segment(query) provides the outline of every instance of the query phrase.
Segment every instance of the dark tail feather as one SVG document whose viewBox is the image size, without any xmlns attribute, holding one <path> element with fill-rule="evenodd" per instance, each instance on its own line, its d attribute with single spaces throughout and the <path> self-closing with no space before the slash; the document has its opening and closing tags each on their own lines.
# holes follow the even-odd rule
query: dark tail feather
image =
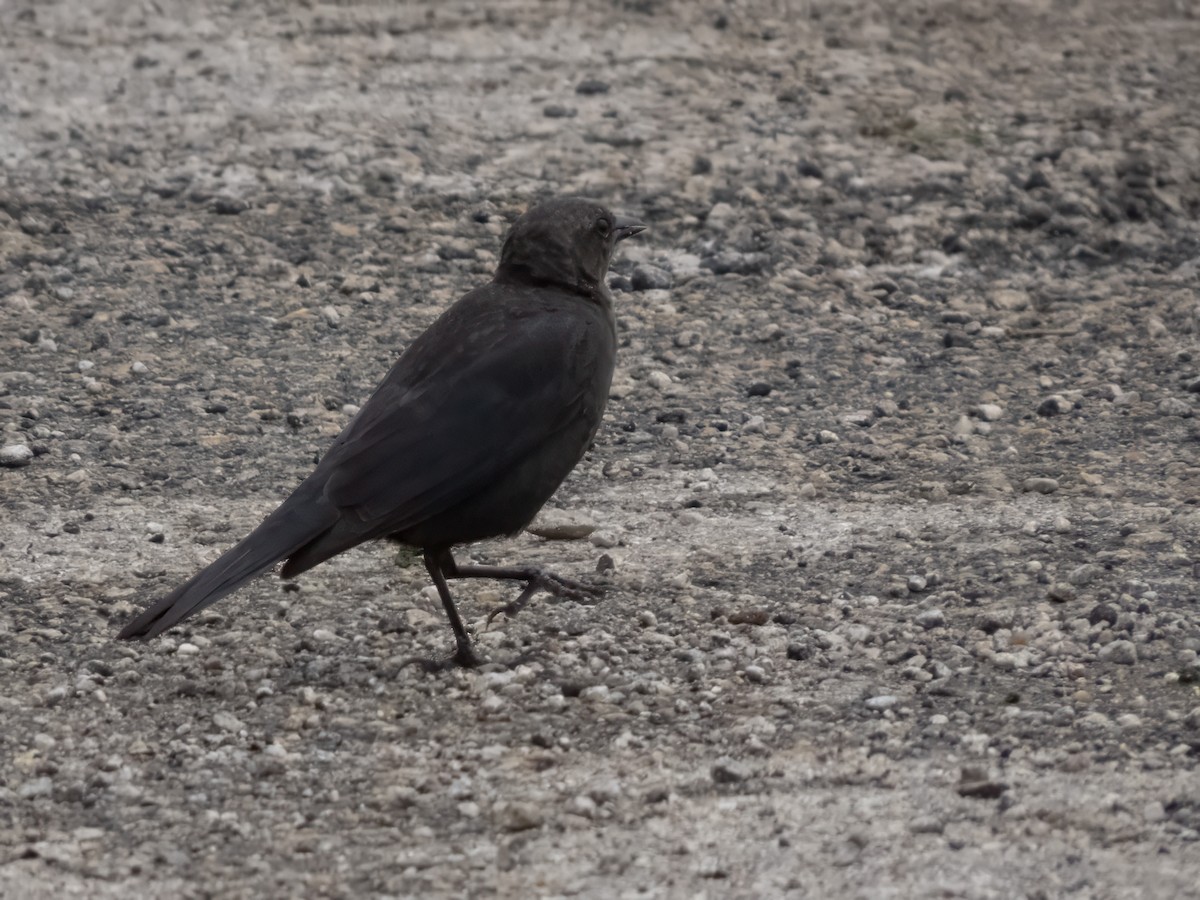
<svg viewBox="0 0 1200 900">
<path fill-rule="evenodd" d="M 124 640 L 138 639 L 149 640 L 227 595 L 322 534 L 337 522 L 337 513 L 317 497 L 300 497 L 300 489 L 249 535 L 184 584 L 154 603 L 124 627 L 117 637 Z"/>
</svg>

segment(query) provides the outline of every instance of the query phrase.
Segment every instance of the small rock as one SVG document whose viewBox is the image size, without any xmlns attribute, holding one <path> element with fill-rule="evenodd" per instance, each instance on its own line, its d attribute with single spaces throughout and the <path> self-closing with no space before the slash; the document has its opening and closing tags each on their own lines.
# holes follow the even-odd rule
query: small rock
<svg viewBox="0 0 1200 900">
<path fill-rule="evenodd" d="M 631 276 L 631 284 L 634 291 L 659 290 L 667 290 L 673 286 L 674 280 L 671 273 L 660 267 L 648 264 L 640 264 L 635 267 Z"/>
<path fill-rule="evenodd" d="M 806 643 L 794 642 L 788 645 L 786 649 L 786 655 L 789 660 L 802 661 L 810 659 L 813 654 L 812 646 Z"/>
<path fill-rule="evenodd" d="M 1049 494 L 1053 493 L 1059 489 L 1059 484 L 1056 479 L 1047 477 L 1032 477 L 1024 480 L 1022 484 L 1022 489 L 1026 492 L 1035 492 L 1043 494 Z"/>
<path fill-rule="evenodd" d="M 1156 410 L 1160 416 L 1171 416 L 1189 418 L 1194 415 L 1194 410 L 1191 404 L 1186 401 L 1179 398 L 1171 397 L 1161 400 Z"/>
<path fill-rule="evenodd" d="M 146 375 L 149 371 L 148 367 L 143 363 L 139 361 L 135 361 L 130 367 L 131 372 L 136 375 Z"/>
<path fill-rule="evenodd" d="M 357 274 L 349 274 L 344 277 L 339 287 L 340 292 L 347 295 L 380 291 L 380 284 L 376 278 Z"/>
<path fill-rule="evenodd" d="M 548 540 L 582 540 L 592 534 L 596 529 L 596 524 L 584 516 L 559 510 L 550 510 L 527 528 L 528 532 Z"/>
<path fill-rule="evenodd" d="M 909 827 L 910 832 L 916 834 L 941 834 L 945 829 L 945 823 L 939 818 L 932 816 L 918 816 L 911 820 Z"/>
<path fill-rule="evenodd" d="M 237 215 L 249 209 L 249 205 L 246 201 L 239 198 L 231 197 L 218 197 L 213 204 L 213 210 L 220 215 Z"/>
<path fill-rule="evenodd" d="M 767 677 L 765 670 L 761 667 L 756 665 L 747 665 L 743 671 L 747 680 L 753 683 L 760 684 L 766 683 Z"/>
<path fill-rule="evenodd" d="M 31 799 L 50 795 L 53 788 L 53 783 L 50 777 L 40 777 L 26 781 L 20 785 L 16 792 L 17 796 L 22 799 Z"/>
<path fill-rule="evenodd" d="M 710 771 L 712 780 L 718 784 L 732 784 L 741 782 L 747 779 L 750 773 L 745 766 L 729 757 L 722 757 L 715 762 Z"/>
<path fill-rule="evenodd" d="M 1009 789 L 1007 784 L 990 780 L 974 780 L 968 781 L 964 780 L 957 785 L 956 790 L 960 796 L 977 799 L 997 799 Z"/>
<path fill-rule="evenodd" d="M 910 592 L 917 593 L 923 592 L 926 588 L 928 583 L 927 579 L 921 575 L 916 574 L 908 576 L 906 582 L 907 588 Z"/>
<path fill-rule="evenodd" d="M 1115 625 L 1118 620 L 1118 610 L 1110 604 L 1104 603 L 1098 603 L 1090 612 L 1088 616 L 1089 623 L 1094 626 L 1104 622 L 1110 625 Z"/>
<path fill-rule="evenodd" d="M 1084 586 L 1094 581 L 1104 575 L 1105 570 L 1102 566 L 1092 563 L 1088 563 L 1074 568 L 1067 576 L 1067 580 L 1069 584 L 1077 586 Z"/>
<path fill-rule="evenodd" d="M 892 695 L 878 695 L 868 698 L 865 702 L 866 708 L 876 711 L 883 711 L 893 708 L 899 701 L 899 697 Z"/>
<path fill-rule="evenodd" d="M 1137 649 L 1135 644 L 1128 640 L 1116 640 L 1102 647 L 1098 654 L 1098 658 L 1103 661 L 1107 661 L 1125 665 L 1131 665 L 1137 663 Z"/>
<path fill-rule="evenodd" d="M 588 537 L 589 543 L 593 546 L 600 549 L 609 549 L 616 547 L 620 544 L 620 538 L 615 534 L 611 532 L 602 530 L 598 530 Z M 606 556 L 611 564 L 611 557 Z"/>
<path fill-rule="evenodd" d="M 764 608 L 752 608 L 750 609 L 736 610 L 728 615 L 728 621 L 732 624 L 738 625 L 743 624 L 758 626 L 765 625 L 769 620 L 770 616 L 769 612 Z"/>
<path fill-rule="evenodd" d="M 1065 582 L 1056 582 L 1048 588 L 1047 596 L 1051 601 L 1063 603 L 1073 601 L 1078 596 L 1074 586 Z"/>
<path fill-rule="evenodd" d="M 577 109 L 558 104 L 547 104 L 542 111 L 545 118 L 574 118 L 577 114 Z"/>
<path fill-rule="evenodd" d="M 497 807 L 496 812 L 497 823 L 502 830 L 510 832 L 518 832 L 540 827 L 545 821 L 544 812 L 532 803 L 518 801 L 506 803 Z"/>
<path fill-rule="evenodd" d="M 576 86 L 575 90 L 576 94 L 583 95 L 595 95 L 608 93 L 610 89 L 610 85 L 602 80 L 589 78 L 582 81 Z"/>
<path fill-rule="evenodd" d="M 33 450 L 23 444 L 13 444 L 0 448 L 0 466 L 11 468 L 17 468 L 29 465 L 34 456 Z"/>
<path fill-rule="evenodd" d="M 986 421 L 998 421 L 1003 415 L 1003 408 L 996 404 L 980 404 L 975 410 L 977 417 Z"/>
<path fill-rule="evenodd" d="M 1071 403 L 1060 396 L 1055 395 L 1047 398 L 1041 402 L 1037 408 L 1037 414 L 1046 417 L 1055 416 L 1069 412 L 1074 407 Z"/>
<path fill-rule="evenodd" d="M 916 616 L 915 620 L 917 624 L 926 630 L 930 630 L 946 625 L 946 619 L 944 613 L 940 609 L 932 608 L 923 611 Z"/>
<path fill-rule="evenodd" d="M 244 724 L 237 718 L 228 712 L 223 711 L 219 711 L 213 714 L 212 720 L 214 725 L 221 730 L 236 733 L 240 731 L 244 728 Z"/>
<path fill-rule="evenodd" d="M 663 391 L 669 388 L 672 382 L 670 376 L 660 370 L 656 370 L 649 373 L 646 377 L 647 383 L 656 390 Z"/>
</svg>

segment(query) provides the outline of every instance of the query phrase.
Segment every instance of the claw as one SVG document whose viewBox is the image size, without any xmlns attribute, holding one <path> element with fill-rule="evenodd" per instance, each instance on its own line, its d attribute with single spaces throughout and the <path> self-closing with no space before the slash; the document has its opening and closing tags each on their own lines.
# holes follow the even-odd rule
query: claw
<svg viewBox="0 0 1200 900">
<path fill-rule="evenodd" d="M 581 601 L 585 599 L 597 599 L 605 593 L 603 588 L 579 582 L 548 572 L 538 571 L 527 583 L 519 596 L 511 602 L 492 611 L 488 616 L 486 622 L 488 626 L 500 613 L 512 618 L 527 605 L 537 591 L 542 590 L 558 598 Z"/>
<path fill-rule="evenodd" d="M 438 659 L 419 656 L 408 657 L 399 664 L 398 669 L 403 669 L 410 665 L 417 666 L 427 673 L 432 674 L 457 668 L 476 668 L 484 664 L 483 659 L 477 655 L 472 647 L 468 644 L 458 646 L 454 654 L 448 657 Z"/>
</svg>

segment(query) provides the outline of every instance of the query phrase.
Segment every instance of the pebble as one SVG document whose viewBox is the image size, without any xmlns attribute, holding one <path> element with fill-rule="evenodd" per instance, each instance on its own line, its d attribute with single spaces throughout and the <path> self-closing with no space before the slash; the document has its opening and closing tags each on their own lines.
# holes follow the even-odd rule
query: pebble
<svg viewBox="0 0 1200 900">
<path fill-rule="evenodd" d="M 876 711 L 884 711 L 892 708 L 899 702 L 899 698 L 894 695 L 878 695 L 868 698 L 865 702 L 866 708 Z"/>
<path fill-rule="evenodd" d="M 49 796 L 53 788 L 53 783 L 50 777 L 39 777 L 23 782 L 17 790 L 17 796 L 22 799 L 33 799 L 38 797 Z"/>
<path fill-rule="evenodd" d="M 35 455 L 29 447 L 22 444 L 13 444 L 0 448 L 0 466 L 11 468 L 17 468 L 29 465 Z"/>
<path fill-rule="evenodd" d="M 1189 418 L 1194 415 L 1194 410 L 1191 404 L 1186 401 L 1179 398 L 1169 397 L 1160 401 L 1157 408 L 1158 414 L 1162 416 L 1169 416 Z"/>
<path fill-rule="evenodd" d="M 1070 571 L 1067 576 L 1067 582 L 1072 585 L 1079 586 L 1084 586 L 1089 584 L 1104 575 L 1105 569 L 1101 566 L 1093 563 L 1089 563 L 1078 566 Z"/>
<path fill-rule="evenodd" d="M 1074 586 L 1066 582 L 1056 582 L 1050 586 L 1047 592 L 1047 596 L 1051 601 L 1063 603 L 1073 601 L 1077 596 L 1077 592 Z"/>
<path fill-rule="evenodd" d="M 718 784 L 730 784 L 742 782 L 748 778 L 750 774 L 748 769 L 741 763 L 729 757 L 721 757 L 711 768 L 710 773 L 712 780 Z"/>
<path fill-rule="evenodd" d="M 588 96 L 608 93 L 610 89 L 610 85 L 602 80 L 591 78 L 587 78 L 580 82 L 575 89 L 576 94 Z"/>
<path fill-rule="evenodd" d="M 139 361 L 135 361 L 130 367 L 131 372 L 136 375 L 143 375 L 148 374 L 149 370 L 145 364 Z"/>
<path fill-rule="evenodd" d="M 999 420 L 1003 415 L 1003 408 L 996 404 L 985 403 L 977 406 L 975 411 L 978 418 L 991 422 Z"/>
<path fill-rule="evenodd" d="M 745 667 L 744 674 L 748 681 L 758 684 L 764 684 L 767 680 L 767 676 L 765 671 L 762 667 L 755 665 L 750 665 Z"/>
<path fill-rule="evenodd" d="M 946 618 L 941 609 L 932 608 L 923 611 L 916 616 L 915 620 L 917 624 L 926 630 L 931 630 L 936 628 L 943 627 L 946 623 Z"/>
<path fill-rule="evenodd" d="M 665 269 L 649 264 L 639 264 L 634 269 L 630 279 L 633 290 L 638 292 L 650 290 L 663 290 L 670 289 L 674 283 L 674 279 L 671 273 Z"/>
<path fill-rule="evenodd" d="M 1043 494 L 1050 494 L 1056 492 L 1059 488 L 1059 484 L 1056 479 L 1047 477 L 1032 477 L 1025 479 L 1022 483 L 1022 489 L 1026 492 L 1035 492 Z"/>
<path fill-rule="evenodd" d="M 928 582 L 926 578 L 921 575 L 915 574 L 908 576 L 906 582 L 907 588 L 910 592 L 919 593 L 926 590 Z"/>
<path fill-rule="evenodd" d="M 527 528 L 528 532 L 548 540 L 579 540 L 589 537 L 597 528 L 595 523 L 582 515 L 559 510 L 551 510 L 541 516 Z"/>
<path fill-rule="evenodd" d="M 1037 412 L 1040 416 L 1047 417 L 1063 414 L 1068 412 L 1073 408 L 1073 404 L 1059 396 L 1055 395 L 1045 399 L 1041 402 L 1037 408 Z"/>
<path fill-rule="evenodd" d="M 649 373 L 646 377 L 647 383 L 653 388 L 660 391 L 664 391 L 670 387 L 672 383 L 670 376 L 661 371 L 656 370 Z"/>
<path fill-rule="evenodd" d="M 543 810 L 531 803 L 518 801 L 499 805 L 496 809 L 496 820 L 498 825 L 503 831 L 516 832 L 528 830 L 540 827 L 545 821 Z"/>
<path fill-rule="evenodd" d="M 912 819 L 909 824 L 909 829 L 911 833 L 918 834 L 942 834 L 945 828 L 945 822 L 938 818 L 933 816 L 919 816 Z"/>
<path fill-rule="evenodd" d="M 1136 664 L 1138 657 L 1136 645 L 1132 641 L 1126 640 L 1115 640 L 1100 648 L 1098 658 L 1103 661 L 1107 661 L 1125 665 Z"/>
<path fill-rule="evenodd" d="M 236 733 L 244 729 L 244 725 L 238 718 L 227 712 L 223 711 L 219 711 L 213 714 L 212 719 L 214 725 L 221 730 Z"/>
<path fill-rule="evenodd" d="M 620 542 L 620 538 L 612 532 L 601 530 L 592 533 L 588 538 L 589 543 L 593 546 L 600 549 L 609 549 L 619 546 Z"/>
</svg>

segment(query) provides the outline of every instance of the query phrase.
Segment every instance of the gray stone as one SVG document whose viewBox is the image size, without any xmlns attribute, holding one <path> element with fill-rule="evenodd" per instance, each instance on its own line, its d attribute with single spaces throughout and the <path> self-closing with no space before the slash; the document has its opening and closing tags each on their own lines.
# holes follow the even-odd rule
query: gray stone
<svg viewBox="0 0 1200 900">
<path fill-rule="evenodd" d="M 29 465 L 34 457 L 33 451 L 28 447 L 22 444 L 12 444 L 0 448 L 0 466 L 11 468 L 16 468 Z"/>
</svg>

